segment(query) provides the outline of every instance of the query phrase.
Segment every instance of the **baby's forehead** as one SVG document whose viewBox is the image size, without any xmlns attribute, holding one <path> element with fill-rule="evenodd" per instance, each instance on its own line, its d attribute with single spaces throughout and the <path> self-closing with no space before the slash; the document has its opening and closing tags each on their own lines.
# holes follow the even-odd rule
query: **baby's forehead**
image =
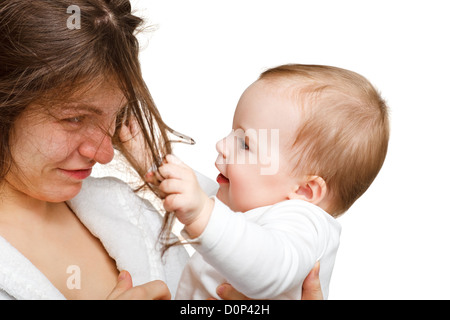
<svg viewBox="0 0 450 320">
<path fill-rule="evenodd" d="M 362 99 L 360 91 L 361 89 L 338 81 L 329 77 L 315 78 L 303 76 L 281 76 L 277 75 L 257 80 L 255 83 L 262 91 L 267 92 L 279 98 L 280 104 L 279 109 L 287 112 L 288 108 L 292 108 L 298 112 L 301 120 L 311 116 L 316 110 L 326 106 L 332 106 L 337 102 L 341 101 L 358 100 Z"/>
<path fill-rule="evenodd" d="M 286 105 L 293 105 L 297 107 L 300 107 L 304 101 L 302 101 L 315 93 L 320 91 L 320 88 L 326 86 L 325 84 L 315 81 L 311 79 L 295 77 L 275 77 L 273 78 L 266 78 L 257 80 L 254 84 L 260 87 L 264 91 L 269 92 L 285 102 Z"/>
<path fill-rule="evenodd" d="M 267 117 L 275 116 L 278 117 L 283 114 L 292 112 L 292 109 L 297 110 L 297 96 L 298 86 L 296 87 L 291 83 L 267 80 L 258 80 L 251 84 L 244 92 L 238 104 L 235 115 L 240 115 L 244 114 L 248 117 L 254 117 L 263 120 Z"/>
<path fill-rule="evenodd" d="M 314 81 L 307 79 L 293 79 L 289 77 L 275 77 L 277 78 L 259 79 L 253 84 L 259 91 L 271 97 L 276 103 L 271 106 L 274 107 L 276 113 L 283 113 L 289 117 L 294 117 L 298 120 L 297 124 L 300 125 L 301 121 L 311 109 L 311 107 L 318 99 L 321 92 L 320 87 L 321 85 Z M 285 120 L 290 122 L 294 119 L 287 119 Z"/>
<path fill-rule="evenodd" d="M 264 130 L 278 130 L 280 139 L 286 141 L 291 139 L 293 134 L 297 131 L 300 126 L 301 112 L 296 104 L 296 100 L 288 88 L 276 85 L 259 80 L 252 84 L 244 93 L 238 104 L 235 114 L 233 124 L 234 129 L 239 128 L 257 130 L 255 131 Z"/>
</svg>

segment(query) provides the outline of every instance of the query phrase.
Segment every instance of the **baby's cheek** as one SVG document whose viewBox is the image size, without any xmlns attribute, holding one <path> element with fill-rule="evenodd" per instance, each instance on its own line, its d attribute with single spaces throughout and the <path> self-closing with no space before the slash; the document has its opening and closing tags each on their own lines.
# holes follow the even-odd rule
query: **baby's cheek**
<svg viewBox="0 0 450 320">
<path fill-rule="evenodd" d="M 255 208 L 257 203 L 257 193 L 256 186 L 249 185 L 245 186 L 232 186 L 230 189 L 230 199 L 231 207 L 234 211 L 241 212 L 245 212 Z"/>
</svg>

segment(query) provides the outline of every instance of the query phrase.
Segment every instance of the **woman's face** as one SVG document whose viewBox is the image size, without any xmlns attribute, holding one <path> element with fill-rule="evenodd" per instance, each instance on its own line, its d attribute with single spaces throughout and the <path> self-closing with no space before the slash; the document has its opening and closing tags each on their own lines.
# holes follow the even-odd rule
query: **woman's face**
<svg viewBox="0 0 450 320">
<path fill-rule="evenodd" d="M 126 100 L 121 92 L 117 87 L 106 84 L 94 86 L 87 90 L 80 90 L 81 94 L 76 94 L 66 102 L 44 107 L 35 105 L 30 105 L 14 124 L 11 142 L 11 150 L 13 158 L 13 165 L 5 180 L 7 185 L 15 191 L 32 197 L 36 199 L 51 202 L 61 202 L 71 199 L 79 193 L 83 182 L 91 173 L 93 167 L 96 163 L 107 164 L 113 159 L 114 153 L 111 137 L 114 133 L 117 114 L 126 105 Z"/>
</svg>

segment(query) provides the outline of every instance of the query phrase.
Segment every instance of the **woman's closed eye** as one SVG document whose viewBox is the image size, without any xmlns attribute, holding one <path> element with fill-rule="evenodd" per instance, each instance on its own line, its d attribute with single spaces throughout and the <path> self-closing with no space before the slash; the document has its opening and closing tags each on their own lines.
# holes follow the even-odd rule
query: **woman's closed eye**
<svg viewBox="0 0 450 320">
<path fill-rule="evenodd" d="M 82 122 L 86 117 L 84 116 L 78 116 L 76 117 L 66 118 L 62 120 L 68 123 L 77 124 Z"/>
<path fill-rule="evenodd" d="M 65 117 L 61 119 L 60 120 L 61 125 L 68 130 L 76 130 L 81 129 L 84 124 L 86 121 L 87 117 L 84 115 L 79 115 L 81 116 L 77 116 Z"/>
</svg>

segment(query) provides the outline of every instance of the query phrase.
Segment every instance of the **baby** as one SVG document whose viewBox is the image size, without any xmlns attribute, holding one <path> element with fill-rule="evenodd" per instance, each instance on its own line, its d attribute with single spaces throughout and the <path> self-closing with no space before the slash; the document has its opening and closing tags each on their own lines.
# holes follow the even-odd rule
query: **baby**
<svg viewBox="0 0 450 320">
<path fill-rule="evenodd" d="M 211 296 L 217 298 L 216 287 L 225 282 L 252 299 L 300 299 L 303 280 L 317 261 L 321 261 L 320 277 L 324 298 L 328 295 L 330 280 L 339 243 L 340 225 L 335 219 L 347 210 L 367 189 L 381 169 L 387 151 L 389 135 L 388 111 L 384 102 L 372 85 L 363 77 L 353 72 L 334 67 L 307 65 L 285 65 L 265 71 L 243 94 L 235 111 L 232 133 L 217 143 L 218 156 L 215 164 L 220 173 L 217 178 L 219 189 L 215 197 L 208 197 L 200 187 L 193 170 L 171 155 L 167 156 L 165 164 L 147 176 L 149 180 L 156 179 L 160 182 L 159 189 L 165 194 L 164 207 L 169 212 L 174 212 L 179 221 L 184 224 L 183 235 L 197 250 L 183 272 L 175 299 L 205 299 Z"/>
</svg>

